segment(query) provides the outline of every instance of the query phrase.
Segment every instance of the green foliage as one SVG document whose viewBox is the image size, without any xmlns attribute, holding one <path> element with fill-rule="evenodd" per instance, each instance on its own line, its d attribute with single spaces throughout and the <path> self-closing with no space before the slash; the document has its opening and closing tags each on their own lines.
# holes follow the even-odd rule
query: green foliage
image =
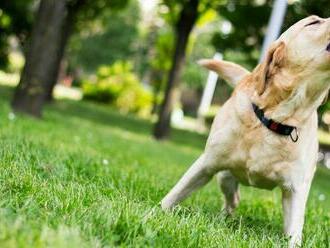
<svg viewBox="0 0 330 248">
<path fill-rule="evenodd" d="M 59 101 L 46 108 L 44 121 L 23 116 L 10 117 L 9 96 L 13 93 L 1 87 L 0 92 L 1 145 L 0 156 L 1 204 L 0 219 L 0 247 L 41 248 L 138 247 L 217 247 L 221 248 L 266 247 L 287 247 L 287 242 L 282 232 L 281 195 L 279 190 L 267 191 L 244 186 L 240 187 L 241 201 L 236 214 L 228 218 L 220 211 L 224 200 L 214 180 L 179 206 L 172 212 L 163 212 L 158 205 L 162 198 L 203 150 L 206 137 L 187 132 L 175 130 L 169 142 L 158 142 L 150 138 L 151 123 L 137 119 L 131 116 L 123 116 L 105 106 L 84 102 Z M 311 189 L 306 215 L 304 233 L 304 247 L 329 248 L 329 239 L 330 213 L 329 214 L 330 196 L 329 189 L 330 171 L 319 167 Z M 325 199 L 321 200 L 321 193 Z"/>
<path fill-rule="evenodd" d="M 183 83 L 190 88 L 201 89 L 204 85 L 206 81 L 208 73 L 208 71 L 204 69 L 194 61 L 189 61 L 184 69 L 182 76 Z"/>
<path fill-rule="evenodd" d="M 172 60 L 172 56 L 174 47 L 174 38 L 173 34 L 167 24 L 157 30 L 152 30 L 154 33 L 155 39 L 153 47 L 150 53 L 151 55 L 148 62 L 150 71 L 150 84 L 152 85 L 155 96 L 153 97 L 158 98 L 157 103 L 159 103 L 161 98 L 160 94 L 164 86 L 166 79 L 166 74 L 170 69 Z"/>
<path fill-rule="evenodd" d="M 74 69 L 79 68 L 87 72 L 94 72 L 101 64 L 111 64 L 118 60 L 122 60 L 124 58 L 127 60 L 131 59 L 132 60 L 137 51 L 137 44 L 139 41 L 138 25 L 140 17 L 140 9 L 137 1 L 132 1 L 124 10 L 118 11 L 114 11 L 111 9 L 106 9 L 92 20 L 83 19 L 81 22 L 79 18 L 77 24 L 79 28 L 72 38 L 69 45 L 68 56 L 70 67 Z M 84 24 L 84 28 L 79 26 Z"/>
<path fill-rule="evenodd" d="M 1 32 L 0 41 L 0 68 L 6 67 L 8 63 L 9 45 L 8 37 L 13 36 L 19 41 L 19 48 L 25 49 L 25 45 L 31 33 L 35 12 L 40 1 L 34 0 L 6 0 L 4 1 L 0 1 L 0 34 Z M 74 31 L 85 30 L 87 24 L 89 24 L 104 12 L 109 12 L 110 8 L 113 11 L 118 11 L 124 8 L 129 1 L 130 0 L 113 0 L 109 1 L 105 0 L 67 0 L 67 5 L 74 15 Z"/>
<path fill-rule="evenodd" d="M 216 32 L 212 41 L 217 50 L 224 54 L 225 59 L 232 60 L 241 64 L 247 64 L 253 67 L 257 62 L 259 58 L 259 54 L 271 11 L 272 5 L 272 1 L 268 0 L 261 5 L 257 5 L 255 1 L 241 3 L 231 0 L 225 5 L 218 8 L 219 15 L 223 18 L 224 22 L 222 24 L 220 31 Z"/>
<path fill-rule="evenodd" d="M 326 102 L 319 107 L 318 110 L 318 114 L 321 116 L 326 112 L 330 111 L 330 102 L 327 98 L 326 101 Z"/>
<path fill-rule="evenodd" d="M 160 74 L 165 75 L 169 70 L 171 66 L 173 53 L 174 53 L 174 44 L 175 38 L 173 30 L 173 25 L 177 20 L 177 16 L 183 2 L 177 1 L 163 1 L 159 8 L 159 15 L 165 20 L 165 24 L 156 31 L 156 40 L 153 53 L 150 64 L 151 67 L 154 72 L 154 77 Z M 210 43 L 211 35 L 208 33 L 198 33 L 196 36 L 193 32 L 190 37 L 187 49 L 187 60 L 181 77 L 183 85 L 193 88 L 199 89 L 203 86 L 207 76 L 207 71 L 199 66 L 196 61 L 202 58 L 212 57 L 216 51 Z M 209 9 L 206 9 L 206 1 L 202 1 L 200 8 L 203 10 L 196 26 L 202 26 L 215 19 L 215 13 Z M 163 84 L 166 78 L 164 76 L 154 82 L 152 83 Z"/>
<path fill-rule="evenodd" d="M 181 1 L 175 0 L 161 0 L 159 6 L 158 11 L 159 16 L 166 22 L 163 26 L 157 33 L 157 39 L 154 60 L 151 64 L 153 68 L 164 71 L 168 71 L 170 68 L 174 51 L 176 27 L 180 13 L 185 5 L 188 3 L 188 0 Z M 187 53 L 189 56 L 193 51 L 192 59 L 198 58 L 196 60 L 202 57 L 210 56 L 210 52 L 204 52 L 208 50 L 213 50 L 210 46 L 210 37 L 201 35 L 199 36 L 195 46 L 196 37 L 192 33 L 188 42 Z M 213 0 L 200 0 L 198 7 L 198 19 L 196 23 L 197 26 L 202 26 L 215 19 L 216 17 L 215 11 L 211 10 L 225 1 Z M 197 77 L 198 77 L 197 73 L 202 73 L 202 70 L 198 70 L 196 65 L 191 63 L 189 68 L 185 72 L 185 81 L 191 83 L 191 85 L 199 84 Z M 196 68 L 198 72 L 195 71 Z"/>
<path fill-rule="evenodd" d="M 9 36 L 15 36 L 18 40 L 21 46 L 24 45 L 31 31 L 33 19 L 33 13 L 34 15 L 33 6 L 34 0 L 13 0 L 8 1 L 0 1 L 0 57 L 0 68 L 6 68 L 8 64 L 9 60 Z"/>
<path fill-rule="evenodd" d="M 184 85 L 190 88 L 194 88 L 200 90 L 203 88 L 206 82 L 209 71 L 197 64 L 197 61 L 203 58 L 211 58 L 215 55 L 215 50 L 211 43 L 212 34 L 208 33 L 203 33 L 193 36 L 191 40 L 192 45 L 191 53 L 187 57 L 187 62 L 184 68 L 182 76 L 182 81 Z"/>
<path fill-rule="evenodd" d="M 155 70 L 163 71 L 165 72 L 169 70 L 171 65 L 171 57 L 174 51 L 174 38 L 173 34 L 170 29 L 166 26 L 157 31 L 156 36 L 155 47 L 153 57 L 150 62 L 151 67 Z"/>
<path fill-rule="evenodd" d="M 68 0 L 68 6 L 72 8 L 79 8 L 79 12 L 77 14 L 75 18 L 76 22 L 75 27 L 76 29 L 81 30 L 85 29 L 87 24 L 91 21 L 96 19 L 104 13 L 104 11 L 110 10 L 115 11 L 122 11 L 127 5 L 130 1 L 131 0 L 110 0 L 112 1 L 104 0 Z"/>
<path fill-rule="evenodd" d="M 117 62 L 110 66 L 102 66 L 98 69 L 96 82 L 85 81 L 83 84 L 84 99 L 110 104 L 116 107 L 121 111 L 126 113 L 131 112 L 146 116 L 151 112 L 152 96 L 151 92 L 143 87 L 136 76 L 132 71 L 131 63 Z"/>
<path fill-rule="evenodd" d="M 310 15 L 317 15 L 324 18 L 328 18 L 330 15 L 330 1 L 326 0 L 311 1 L 309 0 L 303 0 L 299 1 L 296 1 L 291 5 L 288 6 L 288 8 L 282 30 L 284 31 L 285 30 L 297 21 Z"/>
<path fill-rule="evenodd" d="M 170 25 L 174 27 L 175 27 L 179 17 L 180 12 L 184 6 L 188 3 L 188 0 L 164 0 L 160 1 L 160 7 L 159 15 Z M 211 9 L 215 9 L 219 6 L 223 5 L 228 1 L 226 0 L 199 0 L 198 10 L 198 14 L 199 18 L 201 18 L 205 17 L 204 14 L 209 14 L 211 13 L 206 13 Z"/>
</svg>

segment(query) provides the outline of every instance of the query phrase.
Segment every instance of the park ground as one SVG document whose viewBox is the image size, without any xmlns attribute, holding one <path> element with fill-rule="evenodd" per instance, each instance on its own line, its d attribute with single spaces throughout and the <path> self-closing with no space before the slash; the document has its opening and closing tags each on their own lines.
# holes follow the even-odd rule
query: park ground
<svg viewBox="0 0 330 248">
<path fill-rule="evenodd" d="M 175 130 L 170 141 L 158 142 L 151 138 L 151 123 L 128 116 L 123 116 L 107 107 L 86 102 L 63 100 L 55 102 L 47 107 L 42 120 L 12 113 L 8 104 L 12 93 L 12 88 L 1 86 L 0 91 L 0 133 L 1 137 L 0 178 L 0 247 L 167 247 L 283 247 L 287 241 L 282 232 L 281 198 L 279 190 L 267 191 L 245 187 L 241 187 L 242 202 L 234 216 L 226 217 L 220 210 L 223 199 L 214 180 L 204 188 L 187 200 L 172 212 L 164 213 L 159 206 L 159 202 L 187 168 L 202 151 L 206 136 Z M 330 171 L 324 168 L 319 168 L 314 181 L 308 203 L 304 233 L 304 247 L 321 247 L 328 248 L 330 244 Z"/>
</svg>

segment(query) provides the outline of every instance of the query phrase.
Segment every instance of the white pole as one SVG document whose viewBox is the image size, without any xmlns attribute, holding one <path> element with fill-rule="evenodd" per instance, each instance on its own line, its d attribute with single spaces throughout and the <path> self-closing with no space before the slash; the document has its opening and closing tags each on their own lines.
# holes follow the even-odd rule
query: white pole
<svg viewBox="0 0 330 248">
<path fill-rule="evenodd" d="M 267 50 L 273 41 L 277 39 L 280 33 L 287 7 L 287 0 L 275 0 L 275 1 L 271 15 L 268 25 L 266 36 L 265 36 L 263 44 L 262 49 L 260 60 L 259 62 L 263 60 L 265 56 Z"/>
<path fill-rule="evenodd" d="M 204 89 L 202 97 L 198 110 L 198 116 L 201 117 L 205 115 L 209 109 L 210 106 L 212 101 L 216 85 L 218 77 L 218 74 L 212 71 L 210 71 L 208 76 L 206 85 Z M 221 60 L 223 56 L 219 53 L 216 53 L 213 58 L 216 59 Z"/>
</svg>

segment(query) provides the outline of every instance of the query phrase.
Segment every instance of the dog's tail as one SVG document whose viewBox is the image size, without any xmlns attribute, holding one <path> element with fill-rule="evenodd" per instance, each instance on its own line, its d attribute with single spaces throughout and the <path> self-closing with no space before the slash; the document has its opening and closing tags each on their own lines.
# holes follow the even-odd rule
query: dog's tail
<svg viewBox="0 0 330 248">
<path fill-rule="evenodd" d="M 214 71 L 230 85 L 234 87 L 238 84 L 241 79 L 247 75 L 251 73 L 250 72 L 241 66 L 237 64 L 234 63 L 221 60 L 213 59 L 202 59 L 198 61 L 198 64 L 210 70 Z"/>
</svg>

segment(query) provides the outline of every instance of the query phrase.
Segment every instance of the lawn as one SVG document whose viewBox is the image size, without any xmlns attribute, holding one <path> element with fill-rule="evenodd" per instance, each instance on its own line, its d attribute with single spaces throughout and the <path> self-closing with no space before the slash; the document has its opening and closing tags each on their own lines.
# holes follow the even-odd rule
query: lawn
<svg viewBox="0 0 330 248">
<path fill-rule="evenodd" d="M 241 186 L 242 201 L 235 215 L 229 218 L 219 211 L 223 199 L 214 180 L 204 188 L 183 203 L 172 212 L 164 213 L 160 208 L 158 203 L 202 150 L 206 137 L 188 132 L 174 130 L 172 140 L 165 142 L 158 142 L 150 138 L 151 124 L 133 117 L 122 116 L 107 107 L 84 102 L 59 101 L 46 108 L 43 121 L 25 116 L 11 114 L 8 102 L 12 93 L 9 88 L 1 87 L 0 100 L 1 149 L 0 184 L 0 247 L 153 247 L 280 247 L 288 241 L 282 234 L 281 198 L 279 190 L 267 191 Z M 304 232 L 304 247 L 330 247 L 330 171 L 320 168 L 317 172 L 310 195 Z"/>
</svg>

